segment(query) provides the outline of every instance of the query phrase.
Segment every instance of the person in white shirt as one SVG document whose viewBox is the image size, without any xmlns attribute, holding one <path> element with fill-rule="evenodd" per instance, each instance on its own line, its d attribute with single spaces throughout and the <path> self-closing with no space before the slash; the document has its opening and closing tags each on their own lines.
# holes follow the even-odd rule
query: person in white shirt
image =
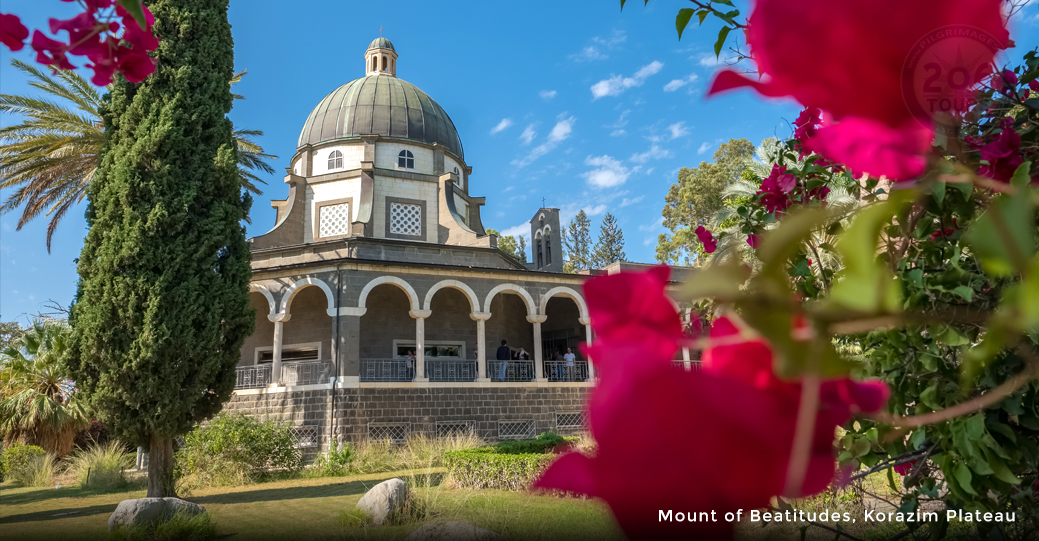
<svg viewBox="0 0 1039 541">
<path fill-rule="evenodd" d="M 576 357 L 571 348 L 568 347 L 565 355 L 564 356 L 566 375 L 567 373 L 567 381 L 572 381 L 574 376 L 573 372 L 574 370 Z"/>
</svg>

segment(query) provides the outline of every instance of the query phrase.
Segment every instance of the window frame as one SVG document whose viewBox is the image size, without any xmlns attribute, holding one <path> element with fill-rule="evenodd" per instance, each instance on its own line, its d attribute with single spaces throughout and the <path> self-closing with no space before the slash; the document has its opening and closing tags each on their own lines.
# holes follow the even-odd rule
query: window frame
<svg viewBox="0 0 1039 541">
<path fill-rule="evenodd" d="M 427 224 L 428 217 L 426 201 L 413 199 L 393 197 L 385 197 L 384 216 L 384 238 L 408 240 L 418 240 L 425 241 L 428 235 Z M 391 232 L 392 218 L 391 206 L 394 203 L 401 205 L 410 205 L 419 206 L 421 214 L 420 219 L 420 225 L 421 233 L 418 235 L 410 235 Z"/>
<path fill-rule="evenodd" d="M 328 160 L 328 165 L 327 170 L 330 171 L 342 169 L 344 168 L 344 157 L 342 151 L 335 149 L 329 153 Z"/>
<path fill-rule="evenodd" d="M 284 358 L 286 351 L 290 351 L 296 349 L 309 349 L 316 348 L 318 352 L 318 358 L 299 361 L 298 362 L 304 362 L 325 360 L 323 357 L 323 342 L 309 342 L 307 343 L 283 344 L 282 349 L 282 362 L 296 362 L 298 361 L 286 361 Z M 271 346 L 259 346 L 254 349 L 254 365 L 269 365 L 273 363 L 273 345 Z M 261 353 L 272 352 L 272 359 L 269 361 L 260 361 Z"/>
<path fill-rule="evenodd" d="M 353 218 L 355 215 L 354 197 L 336 199 L 319 201 L 314 203 L 313 211 L 312 230 L 311 236 L 314 242 L 351 237 L 353 236 Z M 340 205 L 338 204 L 348 204 L 349 221 L 350 225 L 344 234 L 328 236 L 320 236 L 321 230 L 321 225 L 320 221 L 321 215 L 321 209 L 326 206 Z"/>
<path fill-rule="evenodd" d="M 415 159 L 414 155 L 411 151 L 407 149 L 402 149 L 398 154 L 397 167 L 407 169 L 415 169 Z"/>
</svg>

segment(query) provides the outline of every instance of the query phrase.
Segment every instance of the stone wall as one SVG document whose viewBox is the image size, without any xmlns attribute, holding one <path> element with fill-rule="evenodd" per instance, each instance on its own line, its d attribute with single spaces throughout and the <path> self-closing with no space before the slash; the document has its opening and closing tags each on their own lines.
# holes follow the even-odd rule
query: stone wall
<svg viewBox="0 0 1039 541">
<path fill-rule="evenodd" d="M 410 423 L 411 434 L 425 434 L 435 438 L 437 421 L 474 421 L 478 436 L 488 441 L 499 441 L 499 421 L 534 421 L 534 434 L 551 431 L 564 435 L 573 435 L 580 429 L 561 428 L 556 425 L 556 413 L 575 413 L 583 410 L 589 387 L 554 387 L 363 388 L 336 390 L 336 440 L 358 443 L 368 440 L 369 423 Z M 331 392 L 328 388 L 319 390 L 234 395 L 225 406 L 225 411 L 242 413 L 266 420 L 272 419 L 296 426 L 305 425 L 318 426 L 322 448 L 327 448 L 331 406 Z"/>
</svg>

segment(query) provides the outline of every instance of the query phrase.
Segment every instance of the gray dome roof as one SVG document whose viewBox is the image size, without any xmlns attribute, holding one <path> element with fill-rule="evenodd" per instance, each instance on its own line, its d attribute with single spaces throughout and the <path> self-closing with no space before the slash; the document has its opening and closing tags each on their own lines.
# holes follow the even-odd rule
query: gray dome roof
<svg viewBox="0 0 1039 541">
<path fill-rule="evenodd" d="M 298 141 L 298 147 L 370 134 L 411 140 L 429 144 L 438 143 L 457 156 L 464 158 L 462 146 L 455 127 L 449 116 L 439 104 L 417 87 L 396 77 L 385 75 L 370 75 L 344 84 L 328 95 L 316 106 L 307 119 Z"/>
<path fill-rule="evenodd" d="M 369 46 L 368 50 L 380 48 L 384 48 L 396 51 L 395 50 L 391 42 L 387 39 L 383 37 L 379 37 L 372 41 Z"/>
</svg>

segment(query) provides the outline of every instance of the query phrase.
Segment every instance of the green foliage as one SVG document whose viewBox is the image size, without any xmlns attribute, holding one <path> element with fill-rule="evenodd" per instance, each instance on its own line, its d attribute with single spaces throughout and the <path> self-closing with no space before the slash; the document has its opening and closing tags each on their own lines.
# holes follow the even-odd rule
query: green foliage
<svg viewBox="0 0 1039 541">
<path fill-rule="evenodd" d="M 183 513 L 178 513 L 167 519 L 144 525 L 130 526 L 121 526 L 115 529 L 110 535 L 111 541 L 207 541 L 220 538 L 209 514 L 190 515 Z"/>
<path fill-rule="evenodd" d="M 0 322 L 0 352 L 1 352 L 14 345 L 24 332 L 21 326 L 16 322 Z"/>
<path fill-rule="evenodd" d="M 38 454 L 34 452 L 21 457 L 10 466 L 9 477 L 24 487 L 47 487 L 51 485 L 55 472 L 56 456 L 50 453 Z"/>
<path fill-rule="evenodd" d="M 185 444 L 177 453 L 177 466 L 184 486 L 189 488 L 236 485 L 255 482 L 264 478 L 274 471 L 298 472 L 303 466 L 303 458 L 296 446 L 296 440 L 287 427 L 279 425 L 273 421 L 262 421 L 240 414 L 221 414 L 209 422 L 203 424 L 185 436 Z"/>
<path fill-rule="evenodd" d="M 565 252 L 566 268 L 568 273 L 575 273 L 592 267 L 591 241 L 590 234 L 590 221 L 585 211 L 581 209 L 562 232 L 562 241 Z"/>
<path fill-rule="evenodd" d="M 132 466 L 134 461 L 134 456 L 126 452 L 125 445 L 115 439 L 103 444 L 94 444 L 73 453 L 67 460 L 69 471 L 73 473 L 81 487 L 96 491 L 111 491 L 123 488 L 128 484 L 124 471 Z"/>
<path fill-rule="evenodd" d="M 155 52 L 158 69 L 141 84 L 116 79 L 102 113 L 105 123 L 105 138 L 96 175 L 90 186 L 87 215 L 90 228 L 79 260 L 80 292 L 72 311 L 75 345 L 69 363 L 78 386 L 88 394 L 91 405 L 122 441 L 149 446 L 155 477 L 150 479 L 149 496 L 172 495 L 172 470 L 156 457 L 167 457 L 174 437 L 218 413 L 233 391 L 240 347 L 253 330 L 255 315 L 249 304 L 250 254 L 243 224 L 252 203 L 238 170 L 239 156 L 228 114 L 233 100 L 228 83 L 234 74 L 233 42 L 227 16 L 228 0 L 156 0 L 148 4 L 155 17 L 154 33 L 162 40 Z"/>
<path fill-rule="evenodd" d="M 627 261 L 626 256 L 623 250 L 624 246 L 623 232 L 618 225 L 616 219 L 611 213 L 607 212 L 601 221 L 599 236 L 591 252 L 591 268 L 602 268 L 613 263 Z"/>
<path fill-rule="evenodd" d="M 563 446 L 575 444 L 580 439 L 576 437 L 563 437 L 550 432 L 545 432 L 530 440 L 506 440 L 498 443 L 494 446 L 496 453 L 509 454 L 549 453 Z"/>
<path fill-rule="evenodd" d="M 315 464 L 315 468 L 320 476 L 342 476 L 348 474 L 351 470 L 351 466 L 355 458 L 355 454 L 349 443 L 344 443 L 340 444 L 334 439 L 328 452 L 318 458 Z"/>
<path fill-rule="evenodd" d="M 524 263 L 527 261 L 525 250 L 526 249 L 524 237 L 520 236 L 516 237 L 510 236 L 502 236 L 499 231 L 492 229 L 486 229 L 487 235 L 494 235 L 498 237 L 497 242 L 498 249 L 504 253 Z"/>
<path fill-rule="evenodd" d="M 444 456 L 444 463 L 451 477 L 459 486 L 476 489 L 493 488 L 508 490 L 521 490 L 529 487 L 533 481 L 554 459 L 553 451 L 559 450 L 564 446 L 576 445 L 580 439 L 576 437 L 565 438 L 547 431 L 530 440 L 503 441 L 493 446 L 446 452 Z"/>
<path fill-rule="evenodd" d="M 69 342 L 72 332 L 67 323 L 60 320 L 36 320 L 30 328 L 24 330 L 13 344 L 0 352 L 0 432 L 10 440 L 19 439 L 37 445 L 61 457 L 71 452 L 76 432 L 89 425 L 89 418 L 63 363 L 69 354 Z"/>
<path fill-rule="evenodd" d="M 43 448 L 33 445 L 26 445 L 20 442 L 15 442 L 7 446 L 0 458 L 0 470 L 9 473 L 16 469 L 20 468 L 32 460 L 37 457 L 43 456 L 47 453 Z"/>
<path fill-rule="evenodd" d="M 722 144 L 714 154 L 712 163 L 702 161 L 697 168 L 680 168 L 676 184 L 672 185 L 665 199 L 665 205 L 662 212 L 664 219 L 663 225 L 671 231 L 671 235 L 661 235 L 658 240 L 657 259 L 664 262 L 677 263 L 683 260 L 687 263 L 697 259 L 704 252 L 693 231 L 700 226 L 709 227 L 712 219 L 724 205 L 724 190 L 739 180 L 748 166 L 748 160 L 754 155 L 755 147 L 748 139 L 734 139 Z"/>
</svg>

